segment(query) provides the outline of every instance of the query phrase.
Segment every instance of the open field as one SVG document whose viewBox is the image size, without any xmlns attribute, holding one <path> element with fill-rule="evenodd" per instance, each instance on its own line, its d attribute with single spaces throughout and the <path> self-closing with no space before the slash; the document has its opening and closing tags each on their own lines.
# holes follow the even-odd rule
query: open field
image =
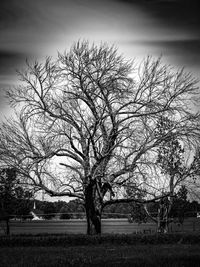
<svg viewBox="0 0 200 267">
<path fill-rule="evenodd" d="M 20 267 L 34 267 L 41 266 L 45 267 L 66 266 L 75 266 L 79 267 L 84 266 L 129 266 L 139 267 L 144 266 L 160 266 L 164 267 L 169 266 L 177 267 L 182 266 L 187 267 L 196 266 L 200 266 L 200 245 L 176 244 L 163 244 L 161 245 L 137 245 L 133 246 L 127 245 L 108 245 L 68 247 L 4 247 L 0 249 L 0 259 L 1 257 L 0 266 L 3 267 L 13 267 L 11 266 Z"/>
<path fill-rule="evenodd" d="M 51 234 L 56 233 L 79 233 L 86 234 L 86 220 L 71 219 L 71 220 L 57 220 L 22 221 L 23 222 L 17 221 L 11 221 L 10 226 L 11 234 L 28 234 L 49 233 Z M 140 224 L 134 223 L 129 223 L 127 219 L 102 219 L 102 233 L 106 234 L 107 233 L 129 234 L 134 233 L 151 233 L 156 232 L 156 223 L 144 223 Z M 184 220 L 183 225 L 177 224 L 171 224 L 169 228 L 169 232 L 193 232 L 195 231 L 200 232 L 200 219 L 193 218 Z M 0 223 L 0 234 L 3 234 L 6 226 Z"/>
<path fill-rule="evenodd" d="M 180 234 L 182 233 L 172 234 L 163 235 L 159 234 L 141 234 L 123 235 L 109 234 L 93 236 L 89 236 L 81 234 L 54 234 L 22 235 L 0 236 L 0 267 L 33 267 L 41 266 L 46 267 L 63 266 L 75 266 L 79 267 L 94 266 L 132 266 L 136 267 L 143 266 L 155 266 L 170 267 L 183 266 L 185 267 L 200 266 L 200 234 L 190 233 Z"/>
<path fill-rule="evenodd" d="M 80 233 L 85 234 L 87 229 L 86 220 L 74 219 L 69 220 L 49 220 L 27 221 L 11 221 L 10 226 L 11 234 L 28 234 L 49 233 L 51 234 L 56 233 L 68 233 L 66 234 L 75 233 Z M 139 232 L 148 231 L 152 231 L 152 232 L 156 231 L 156 224 L 152 223 L 141 224 L 139 225 L 136 223 L 129 223 L 127 219 L 106 219 L 102 221 L 102 233 L 124 233 L 129 234 Z M 1 233 L 3 233 L 3 227 L 1 227 Z"/>
</svg>

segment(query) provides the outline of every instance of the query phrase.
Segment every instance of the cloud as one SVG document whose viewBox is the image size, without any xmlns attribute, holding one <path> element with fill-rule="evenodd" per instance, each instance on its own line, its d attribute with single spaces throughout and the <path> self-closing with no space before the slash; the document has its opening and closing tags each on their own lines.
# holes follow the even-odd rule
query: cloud
<svg viewBox="0 0 200 267">
<path fill-rule="evenodd" d="M 13 51 L 0 50 L 0 63 L 1 61 L 0 68 L 0 75 L 10 74 L 11 75 L 15 73 L 17 68 L 19 67 L 19 69 L 24 62 L 25 62 L 27 55 L 25 54 Z"/>
<path fill-rule="evenodd" d="M 5 89 L 9 88 L 9 87 L 12 83 L 14 86 L 16 79 L 16 69 L 20 69 L 23 64 L 24 64 L 26 57 L 26 55 L 25 54 L 13 51 L 12 52 L 4 50 L 0 50 L 0 96 L 0 114 L 2 111 L 2 106 L 5 106 L 4 99 L 4 97 L 3 97 Z"/>
<path fill-rule="evenodd" d="M 184 28 L 184 31 L 188 29 L 194 31 L 199 32 L 200 21 L 199 10 L 199 0 L 145 0 L 141 1 L 133 0 L 126 0 L 122 2 L 134 6 L 140 7 L 147 14 L 151 16 L 155 19 L 160 20 L 158 21 L 169 27 L 173 26 L 174 27 L 179 27 Z M 122 0 L 117 1 L 121 2 Z"/>
<path fill-rule="evenodd" d="M 184 40 L 154 41 L 148 41 L 141 43 L 145 46 L 154 48 L 162 54 L 168 56 L 175 57 L 177 62 L 181 65 L 179 66 L 192 67 L 198 67 L 199 69 L 200 55 L 200 39 L 193 39 L 189 40 Z"/>
<path fill-rule="evenodd" d="M 199 31 L 199 16 L 197 16 L 196 1 L 165 0 L 125 0 L 102 0 L 101 2 L 96 0 L 60 0 L 56 1 L 52 0 L 37 0 L 33 1 L 27 0 L 4 0 L 0 2 L 1 21 L 0 32 L 1 38 L 0 49 L 1 53 L 0 58 L 4 66 L 0 68 L 1 79 L 1 83 L 7 79 L 9 74 L 21 65 L 26 57 L 40 60 L 46 56 L 55 56 L 58 51 L 62 52 L 78 39 L 88 39 L 95 42 L 104 41 L 120 46 L 121 51 L 126 54 L 126 48 L 131 58 L 133 53 L 145 55 L 155 51 L 159 54 L 161 53 L 176 54 L 184 57 L 185 51 L 187 60 L 192 64 L 198 64 L 193 55 L 198 55 L 198 47 L 188 42 L 184 51 L 184 44 L 179 40 L 197 40 L 200 38 Z M 120 44 L 126 42 L 129 40 L 135 42 L 135 52 L 131 51 L 132 47 Z M 193 50 L 191 58 L 189 49 Z"/>
</svg>

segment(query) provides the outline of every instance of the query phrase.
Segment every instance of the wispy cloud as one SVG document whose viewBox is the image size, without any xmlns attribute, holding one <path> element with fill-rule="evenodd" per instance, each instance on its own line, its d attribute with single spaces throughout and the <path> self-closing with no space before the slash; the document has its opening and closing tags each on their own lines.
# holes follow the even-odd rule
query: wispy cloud
<svg viewBox="0 0 200 267">
<path fill-rule="evenodd" d="M 9 72 L 10 74 L 14 74 L 15 72 L 13 66 L 20 66 L 26 59 L 26 54 L 21 53 L 13 51 L 6 51 L 0 50 L 0 60 L 1 64 L 0 65 L 0 72 L 1 74 L 5 74 Z"/>
</svg>

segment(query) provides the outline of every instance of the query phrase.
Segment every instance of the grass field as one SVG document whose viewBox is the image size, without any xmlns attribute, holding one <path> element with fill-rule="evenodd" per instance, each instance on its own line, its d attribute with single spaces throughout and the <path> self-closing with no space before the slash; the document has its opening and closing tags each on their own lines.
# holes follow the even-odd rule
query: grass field
<svg viewBox="0 0 200 267">
<path fill-rule="evenodd" d="M 21 267 L 54 266 L 75 266 L 79 267 L 84 266 L 132 266 L 136 267 L 145 266 L 160 266 L 164 267 L 168 266 L 183 266 L 185 267 L 200 266 L 200 245 L 176 244 L 171 245 L 169 244 L 163 244 L 161 245 L 137 245 L 133 246 L 127 245 L 106 245 L 66 247 L 4 247 L 0 249 L 0 267 L 12 267 L 10 266 Z"/>
<path fill-rule="evenodd" d="M 46 233 L 53 234 L 72 234 L 72 233 L 76 234 L 80 233 L 85 234 L 87 230 L 86 220 L 73 219 L 69 220 L 50 220 L 28 221 L 14 221 L 14 220 L 10 222 L 10 228 L 11 234 L 42 234 Z M 157 227 L 154 222 L 144 223 L 139 224 L 137 223 L 131 223 L 126 219 L 102 219 L 102 234 L 115 233 L 122 234 L 122 233 L 126 234 L 150 232 L 156 232 Z M 182 225 L 176 223 L 170 224 L 169 231 L 174 233 L 179 232 L 200 232 L 200 219 L 196 218 L 187 218 Z M 0 235 L 5 233 L 5 223 L 0 223 Z"/>
<path fill-rule="evenodd" d="M 0 236 L 0 267 L 34 267 L 41 266 L 45 267 L 68 266 L 86 267 L 91 266 L 117 266 L 121 267 L 128 266 L 135 267 L 146 266 L 155 267 L 159 266 L 166 267 L 187 267 L 200 266 L 200 233 L 171 233 L 163 235 L 159 234 L 104 234 L 100 236 L 89 236 L 82 234 L 54 234 L 22 235 Z"/>
</svg>

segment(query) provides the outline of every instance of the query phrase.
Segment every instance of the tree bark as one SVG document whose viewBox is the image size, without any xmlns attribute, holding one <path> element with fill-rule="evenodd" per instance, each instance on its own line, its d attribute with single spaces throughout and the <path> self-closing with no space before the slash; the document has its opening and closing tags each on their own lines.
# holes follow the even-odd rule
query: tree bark
<svg viewBox="0 0 200 267">
<path fill-rule="evenodd" d="M 10 235 L 10 229 L 9 218 L 6 218 L 6 234 L 7 236 Z"/>
<path fill-rule="evenodd" d="M 88 235 L 101 234 L 101 206 L 98 202 L 96 198 L 96 188 L 95 183 L 94 181 L 90 181 L 89 185 L 86 187 L 85 192 L 85 206 L 87 222 L 87 233 Z"/>
<path fill-rule="evenodd" d="M 91 211 L 91 209 L 86 208 L 87 225 L 87 234 L 90 235 L 101 234 L 101 217 L 99 213 L 98 215 L 98 212 Z"/>
<path fill-rule="evenodd" d="M 160 201 L 160 206 L 158 212 L 158 232 L 163 233 L 168 233 L 169 227 L 170 222 L 171 222 L 170 218 L 170 214 L 172 207 L 173 203 L 174 187 L 174 173 L 170 178 L 170 189 L 169 200 L 168 197 L 165 198 Z"/>
<path fill-rule="evenodd" d="M 167 198 L 164 199 L 162 199 L 159 204 L 158 214 L 157 221 L 157 231 L 160 233 L 168 233 L 168 227 L 170 222 L 169 219 L 169 215 L 170 209 L 169 211 L 170 203 Z"/>
</svg>

